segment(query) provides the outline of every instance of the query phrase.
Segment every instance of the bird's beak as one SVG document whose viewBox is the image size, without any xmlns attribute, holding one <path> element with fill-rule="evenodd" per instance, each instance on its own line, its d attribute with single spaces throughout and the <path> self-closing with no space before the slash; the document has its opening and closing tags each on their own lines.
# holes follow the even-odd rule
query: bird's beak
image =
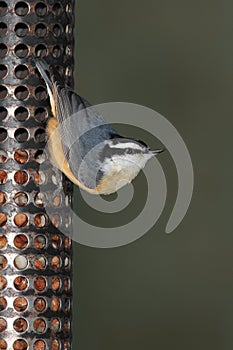
<svg viewBox="0 0 233 350">
<path fill-rule="evenodd" d="M 150 152 L 154 155 L 160 154 L 161 153 L 165 151 L 167 149 L 160 149 L 156 150 L 150 150 Z"/>
</svg>

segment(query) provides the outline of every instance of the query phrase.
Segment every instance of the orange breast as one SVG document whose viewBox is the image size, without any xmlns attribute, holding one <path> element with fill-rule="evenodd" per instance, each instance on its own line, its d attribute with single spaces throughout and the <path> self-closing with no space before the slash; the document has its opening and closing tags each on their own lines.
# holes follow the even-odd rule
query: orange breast
<svg viewBox="0 0 233 350">
<path fill-rule="evenodd" d="M 76 178 L 72 172 L 66 159 L 63 151 L 60 134 L 57 128 L 58 127 L 58 123 L 57 119 L 53 118 L 50 118 L 47 125 L 47 129 L 46 130 L 49 137 L 48 144 L 52 163 L 66 175 L 72 182 L 88 192 L 93 194 L 97 194 L 98 193 L 96 189 L 91 189 L 87 187 L 83 184 Z"/>
</svg>

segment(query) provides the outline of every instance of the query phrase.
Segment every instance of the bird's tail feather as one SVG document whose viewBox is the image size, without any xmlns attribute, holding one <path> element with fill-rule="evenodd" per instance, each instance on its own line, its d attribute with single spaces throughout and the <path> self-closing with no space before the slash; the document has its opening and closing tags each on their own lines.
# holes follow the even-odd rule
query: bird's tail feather
<svg viewBox="0 0 233 350">
<path fill-rule="evenodd" d="M 52 82 L 50 78 L 49 71 L 49 65 L 45 60 L 40 58 L 36 58 L 35 61 L 36 66 L 45 82 L 49 90 L 52 92 Z"/>
</svg>

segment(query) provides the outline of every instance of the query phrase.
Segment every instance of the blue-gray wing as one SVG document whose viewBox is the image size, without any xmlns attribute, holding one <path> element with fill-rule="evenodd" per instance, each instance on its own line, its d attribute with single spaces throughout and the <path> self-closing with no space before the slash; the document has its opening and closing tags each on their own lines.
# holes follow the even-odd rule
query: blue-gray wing
<svg viewBox="0 0 233 350">
<path fill-rule="evenodd" d="M 96 188 L 96 181 L 100 175 L 100 168 L 101 164 L 99 162 L 104 145 L 104 141 L 120 136 L 110 124 L 108 124 L 101 114 L 83 98 L 71 90 L 65 87 L 59 89 L 56 102 L 57 108 L 57 118 L 62 142 L 63 150 L 69 163 L 69 165 L 74 175 L 87 186 L 91 188 Z"/>
</svg>

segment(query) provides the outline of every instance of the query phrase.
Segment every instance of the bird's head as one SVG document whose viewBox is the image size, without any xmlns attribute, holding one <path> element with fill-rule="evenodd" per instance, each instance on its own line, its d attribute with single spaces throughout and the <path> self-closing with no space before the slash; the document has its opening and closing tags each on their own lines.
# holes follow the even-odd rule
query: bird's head
<svg viewBox="0 0 233 350">
<path fill-rule="evenodd" d="M 99 193 L 108 194 L 114 192 L 128 183 L 129 183 L 136 177 L 139 172 L 146 164 L 149 159 L 163 151 L 163 149 L 155 150 L 151 150 L 144 142 L 126 138 L 114 138 L 114 139 L 106 141 L 101 154 L 101 165 L 99 175 L 100 175 L 97 188 L 99 191 Z"/>
</svg>

